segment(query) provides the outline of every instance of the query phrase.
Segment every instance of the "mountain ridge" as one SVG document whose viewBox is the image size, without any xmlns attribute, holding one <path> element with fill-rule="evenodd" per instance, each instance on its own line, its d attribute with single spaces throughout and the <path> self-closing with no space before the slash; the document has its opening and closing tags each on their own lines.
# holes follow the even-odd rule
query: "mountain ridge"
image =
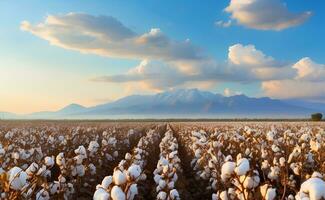
<svg viewBox="0 0 325 200">
<path fill-rule="evenodd" d="M 216 117 L 221 118 L 226 116 L 233 117 L 303 117 L 307 117 L 314 112 L 325 112 L 325 104 L 318 103 L 314 105 L 310 102 L 273 99 L 268 97 L 249 97 L 245 95 L 224 96 L 220 94 L 215 94 L 211 92 L 194 89 L 179 89 L 177 90 L 171 90 L 151 95 L 132 95 L 121 98 L 115 101 L 90 107 L 85 107 L 81 105 L 73 103 L 57 111 L 53 111 L 37 112 L 25 115 L 18 115 L 11 113 L 5 113 L 8 118 L 42 119 L 89 118 L 115 118 L 118 116 L 121 118 L 131 117 L 136 118 L 140 116 L 144 116 L 158 118 L 165 116 L 178 117 L 192 117 L 196 116 L 211 117 Z M 303 106 L 308 104 L 308 107 Z"/>
</svg>

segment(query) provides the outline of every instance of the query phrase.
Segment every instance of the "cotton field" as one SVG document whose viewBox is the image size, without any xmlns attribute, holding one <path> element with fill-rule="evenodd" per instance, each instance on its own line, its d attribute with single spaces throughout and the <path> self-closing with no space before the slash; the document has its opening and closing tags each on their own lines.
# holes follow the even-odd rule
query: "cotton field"
<svg viewBox="0 0 325 200">
<path fill-rule="evenodd" d="M 324 180 L 325 170 L 325 127 L 322 123 L 300 122 L 185 122 L 176 123 L 156 122 L 129 122 L 110 123 L 106 122 L 0 122 L 0 199 L 35 199 L 39 200 L 56 199 L 132 200 L 139 199 L 177 200 L 181 199 L 244 200 L 256 199 L 267 200 L 318 200 L 325 199 L 325 184 Z"/>
</svg>

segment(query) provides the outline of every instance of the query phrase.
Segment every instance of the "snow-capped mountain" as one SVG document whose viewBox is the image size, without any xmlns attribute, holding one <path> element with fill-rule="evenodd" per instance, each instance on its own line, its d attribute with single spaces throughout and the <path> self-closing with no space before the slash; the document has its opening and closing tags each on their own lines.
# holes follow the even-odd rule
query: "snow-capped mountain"
<svg viewBox="0 0 325 200">
<path fill-rule="evenodd" d="M 87 108 L 77 104 L 72 104 L 62 109 L 55 112 L 42 112 L 34 113 L 19 117 L 32 118 L 136 118 L 151 117 L 155 118 L 178 117 L 191 117 L 200 118 L 213 117 L 217 118 L 230 117 L 308 117 L 312 113 L 325 111 L 325 104 L 314 104 L 309 102 L 299 101 L 293 101 L 272 99 L 267 97 L 257 98 L 248 97 L 244 95 L 238 95 L 227 97 L 222 95 L 196 89 L 180 89 L 178 90 L 172 90 L 152 95 L 133 95 L 122 98 L 116 101 Z"/>
</svg>

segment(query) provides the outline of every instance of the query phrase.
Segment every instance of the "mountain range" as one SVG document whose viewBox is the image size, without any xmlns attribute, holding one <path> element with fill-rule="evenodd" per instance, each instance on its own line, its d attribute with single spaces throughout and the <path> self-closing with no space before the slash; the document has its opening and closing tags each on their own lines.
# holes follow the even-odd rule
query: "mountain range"
<svg viewBox="0 0 325 200">
<path fill-rule="evenodd" d="M 14 119 L 95 119 L 140 118 L 263 118 L 308 118 L 312 112 L 325 112 L 325 104 L 321 103 L 314 103 L 301 100 L 279 100 L 266 97 L 258 98 L 249 97 L 244 95 L 238 95 L 226 97 L 222 95 L 196 89 L 180 89 L 178 90 L 172 90 L 152 95 L 133 95 L 124 97 L 113 102 L 103 104 L 90 107 L 86 107 L 76 104 L 71 104 L 57 111 L 38 112 L 24 115 L 20 115 L 4 112 L 0 112 L 0 117 Z"/>
</svg>

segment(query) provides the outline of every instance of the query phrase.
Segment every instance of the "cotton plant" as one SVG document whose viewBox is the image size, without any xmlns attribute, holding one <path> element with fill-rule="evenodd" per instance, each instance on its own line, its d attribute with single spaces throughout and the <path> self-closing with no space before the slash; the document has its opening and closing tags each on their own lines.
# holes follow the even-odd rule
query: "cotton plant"
<svg viewBox="0 0 325 200">
<path fill-rule="evenodd" d="M 146 135 L 141 138 L 136 146 L 131 153 L 125 153 L 125 159 L 120 161 L 117 167 L 115 167 L 114 171 L 112 176 L 106 176 L 103 180 L 101 184 L 97 185 L 96 190 L 93 196 L 93 199 L 98 200 L 110 200 L 108 199 L 117 200 L 133 200 L 138 194 L 138 189 L 137 182 L 146 180 L 146 176 L 143 172 L 149 155 L 149 148 L 156 143 L 159 139 L 158 134 L 153 130 L 149 130 Z"/>
<path fill-rule="evenodd" d="M 156 184 L 156 191 L 157 195 L 156 198 L 160 200 L 176 200 L 180 199 L 180 195 L 175 187 L 178 177 L 177 173 L 181 173 L 182 171 L 180 164 L 180 160 L 178 156 L 178 146 L 177 139 L 173 136 L 173 132 L 170 130 L 168 130 L 162 140 L 159 145 L 160 149 L 160 158 L 157 164 L 157 168 L 153 171 L 154 176 L 154 180 Z"/>
</svg>

